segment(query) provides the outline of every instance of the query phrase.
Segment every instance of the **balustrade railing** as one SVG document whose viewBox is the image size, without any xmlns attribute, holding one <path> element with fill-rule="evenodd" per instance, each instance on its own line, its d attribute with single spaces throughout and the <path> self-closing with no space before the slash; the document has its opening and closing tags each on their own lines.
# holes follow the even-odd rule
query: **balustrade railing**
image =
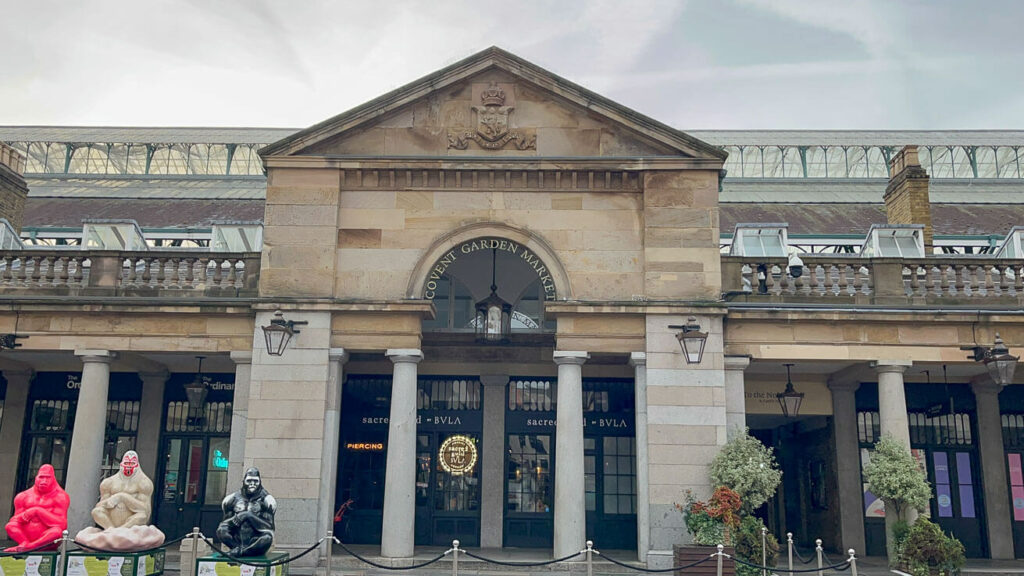
<svg viewBox="0 0 1024 576">
<path fill-rule="evenodd" d="M 0 294 L 39 295 L 55 294 L 93 296 L 217 296 L 221 297 L 254 296 L 257 290 L 260 264 L 260 253 L 222 253 L 179 251 L 99 251 L 77 250 L 32 250 L 0 250 Z"/>
<path fill-rule="evenodd" d="M 971 256 L 946 256 L 908 259 L 892 258 L 865 258 L 855 255 L 831 254 L 803 254 L 803 267 L 795 274 L 785 258 L 722 256 L 723 291 L 728 299 L 799 301 L 824 301 L 871 304 L 885 304 L 946 303 L 952 305 L 967 305 L 982 300 L 991 305 L 1019 305 L 1024 299 L 1024 260 L 1001 259 Z"/>
</svg>

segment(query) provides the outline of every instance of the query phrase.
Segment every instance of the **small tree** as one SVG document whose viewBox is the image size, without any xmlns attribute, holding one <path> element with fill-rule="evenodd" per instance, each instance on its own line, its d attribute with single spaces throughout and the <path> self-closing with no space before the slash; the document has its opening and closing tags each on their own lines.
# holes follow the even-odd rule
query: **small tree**
<svg viewBox="0 0 1024 576">
<path fill-rule="evenodd" d="M 776 462 L 773 449 L 766 446 L 751 436 L 745 428 L 742 434 L 738 434 L 724 446 L 712 462 L 710 472 L 712 485 L 725 486 L 739 494 L 745 512 L 749 513 L 758 508 L 774 495 L 782 479 L 782 473 Z"/>
<path fill-rule="evenodd" d="M 899 520 L 908 520 L 907 515 L 910 508 L 922 513 L 928 506 L 931 495 L 931 489 L 924 475 L 910 451 L 890 435 L 883 435 L 876 444 L 869 463 L 864 469 L 864 476 L 872 493 L 882 499 L 886 506 L 887 512 L 891 508 Z"/>
</svg>

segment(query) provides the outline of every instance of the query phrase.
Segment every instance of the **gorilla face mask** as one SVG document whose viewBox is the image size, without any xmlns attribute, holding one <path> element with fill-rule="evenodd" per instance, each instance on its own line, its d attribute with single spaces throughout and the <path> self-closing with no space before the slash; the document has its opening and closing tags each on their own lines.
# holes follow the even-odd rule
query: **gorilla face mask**
<svg viewBox="0 0 1024 576">
<path fill-rule="evenodd" d="M 133 475 L 135 471 L 139 467 L 138 456 L 135 451 L 129 451 L 124 454 L 121 463 L 121 470 L 124 476 L 129 477 Z"/>
<path fill-rule="evenodd" d="M 261 479 L 258 473 L 253 473 L 250 469 L 246 474 L 243 481 L 245 491 L 248 496 L 254 496 L 260 491 L 261 485 Z"/>
</svg>

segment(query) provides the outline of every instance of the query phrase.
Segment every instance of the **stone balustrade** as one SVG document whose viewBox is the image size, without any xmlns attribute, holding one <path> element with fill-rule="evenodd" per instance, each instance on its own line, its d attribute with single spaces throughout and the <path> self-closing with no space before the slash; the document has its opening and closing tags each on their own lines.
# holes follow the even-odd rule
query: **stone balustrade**
<svg viewBox="0 0 1024 576">
<path fill-rule="evenodd" d="M 26 249 L 0 251 L 0 295 L 79 296 L 178 297 L 255 297 L 257 293 L 261 253 L 217 253 L 193 251 L 110 251 L 88 250 Z"/>
<path fill-rule="evenodd" d="M 851 254 L 802 254 L 803 266 L 802 274 L 794 279 L 787 266 L 786 258 L 771 258 L 722 256 L 723 292 L 728 301 L 800 302 L 851 305 L 917 305 L 976 306 L 980 303 L 994 307 L 1020 307 L 1024 300 L 1024 260 L 1004 259 L 974 256 L 938 256 L 911 259 L 889 258 L 864 258 Z"/>
</svg>

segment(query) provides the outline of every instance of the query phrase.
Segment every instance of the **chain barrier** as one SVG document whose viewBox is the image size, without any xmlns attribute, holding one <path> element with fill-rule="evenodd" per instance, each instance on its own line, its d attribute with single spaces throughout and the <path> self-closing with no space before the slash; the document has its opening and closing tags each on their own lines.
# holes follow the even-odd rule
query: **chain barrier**
<svg viewBox="0 0 1024 576">
<path fill-rule="evenodd" d="M 165 542 L 158 546 L 140 550 L 133 550 L 129 551 L 121 550 L 110 550 L 93 547 L 82 543 L 76 540 L 69 541 L 81 550 L 103 554 L 117 555 L 122 554 L 144 554 L 158 550 L 165 549 L 177 544 L 190 537 L 191 533 L 170 541 Z M 73 552 L 77 550 L 69 550 Z"/>
<path fill-rule="evenodd" d="M 546 566 L 561 562 L 567 561 L 572 558 L 585 554 L 585 550 L 578 552 L 559 558 L 545 561 L 533 562 L 514 562 L 495 560 L 480 556 L 460 548 L 459 551 L 469 557 L 489 563 L 503 566 L 520 567 L 537 567 Z"/>
<path fill-rule="evenodd" d="M 851 564 L 849 560 L 838 564 L 827 566 L 822 566 L 821 568 L 799 569 L 795 569 L 791 571 L 787 569 L 781 570 L 774 567 L 769 567 L 747 562 L 729 554 L 724 554 L 725 557 L 732 559 L 735 563 L 759 570 L 768 570 L 781 573 L 809 573 L 827 570 L 833 570 L 842 571 L 850 568 Z"/>
<path fill-rule="evenodd" d="M 691 568 L 703 564 L 717 557 L 717 553 L 710 554 L 706 557 L 700 560 L 683 565 L 660 569 L 654 569 L 630 565 L 604 554 L 595 549 L 593 552 L 612 563 L 621 567 L 645 573 L 665 573 L 679 571 Z"/>
<path fill-rule="evenodd" d="M 236 557 L 226 552 L 220 551 L 219 554 L 234 563 L 242 565 L 261 567 L 269 567 L 278 566 L 291 563 L 305 556 L 318 548 L 326 539 L 325 537 L 319 539 L 316 543 L 294 556 L 280 560 L 269 562 L 253 562 L 241 557 Z M 215 551 L 217 549 L 216 544 L 208 538 L 200 534 L 201 539 Z"/>
<path fill-rule="evenodd" d="M 48 543 L 44 543 L 36 547 L 27 550 L 11 552 L 0 551 L 0 557 L 14 557 L 30 555 L 35 552 L 46 551 L 57 552 L 57 550 L 53 550 L 52 547 L 59 546 L 63 539 L 63 537 Z"/>
<path fill-rule="evenodd" d="M 335 537 L 332 537 L 335 543 L 339 544 L 344 551 L 362 562 L 379 569 L 390 570 L 411 570 L 425 567 L 439 561 L 451 553 L 455 549 L 450 549 L 441 554 L 436 557 L 425 562 L 408 566 L 388 566 L 377 563 L 362 556 L 348 548 L 347 546 Z M 460 551 L 465 553 L 464 549 Z"/>
</svg>

